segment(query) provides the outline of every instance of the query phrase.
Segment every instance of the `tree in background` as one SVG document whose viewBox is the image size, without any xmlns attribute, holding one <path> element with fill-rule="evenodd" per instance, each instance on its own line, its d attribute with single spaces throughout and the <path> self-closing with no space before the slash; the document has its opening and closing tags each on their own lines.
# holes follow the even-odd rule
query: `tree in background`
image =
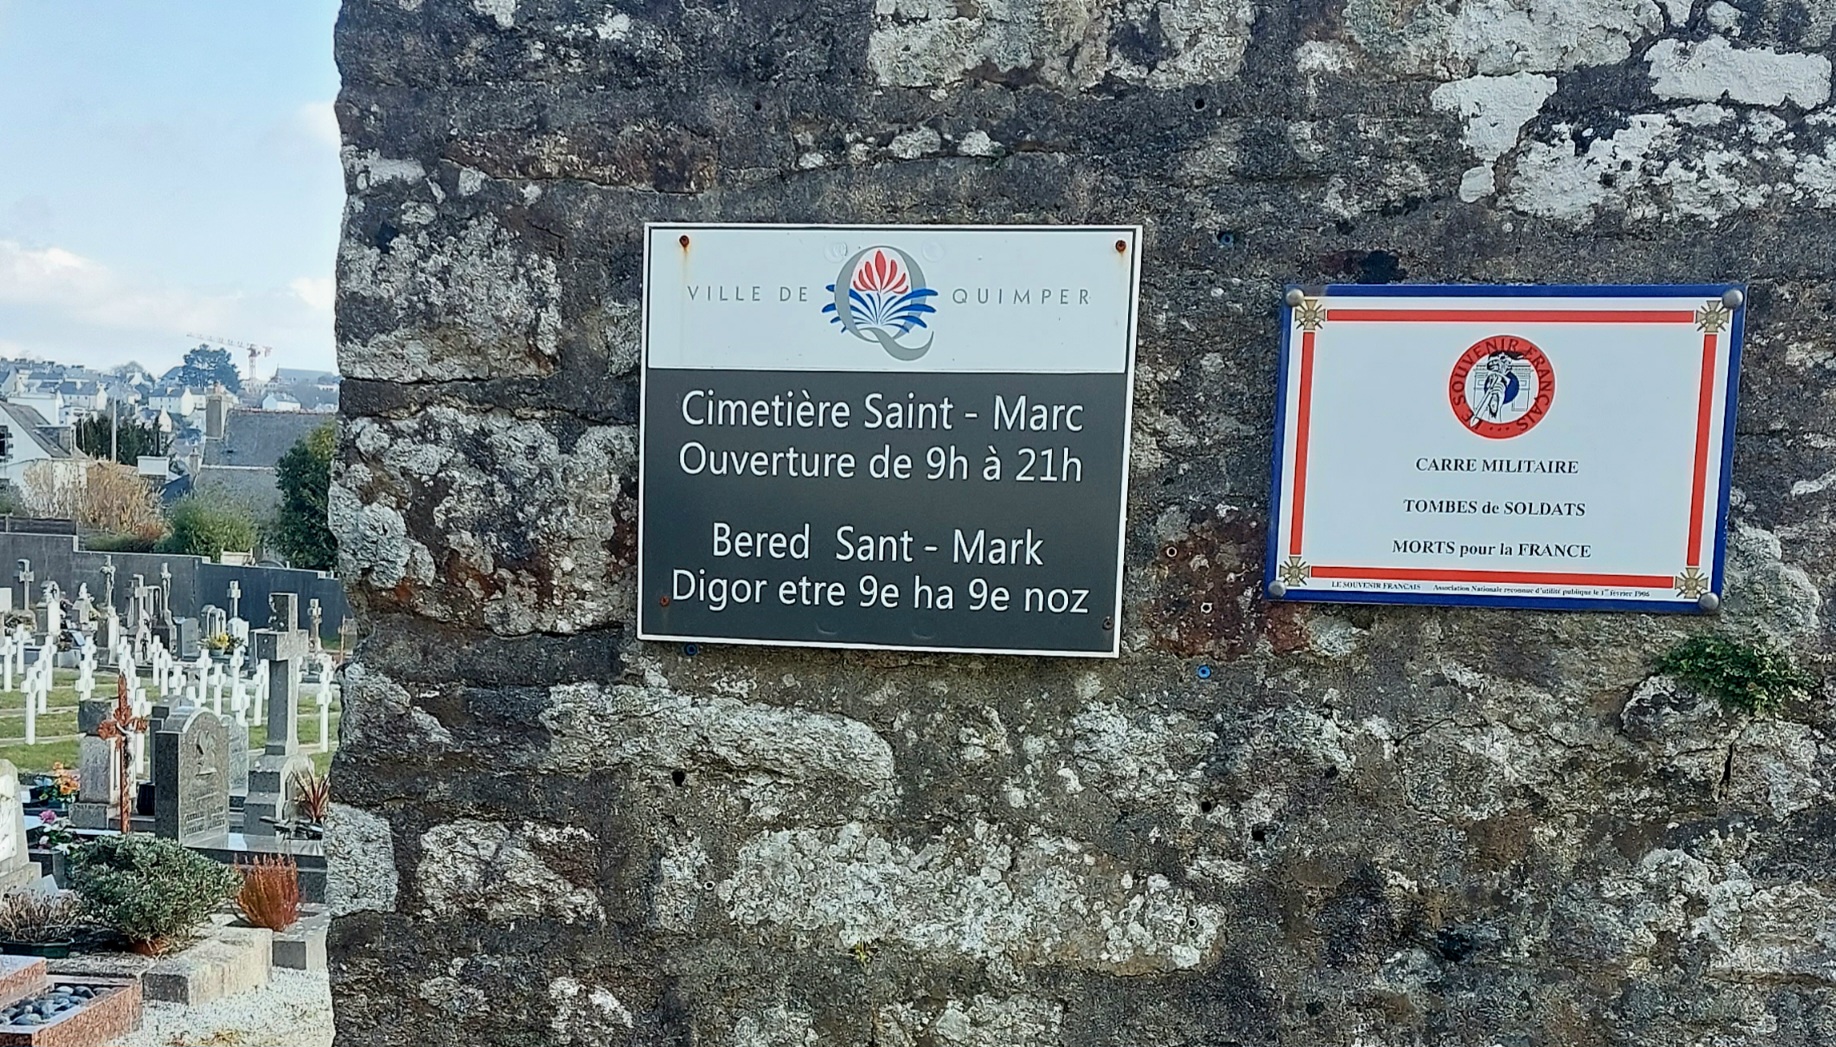
<svg viewBox="0 0 1836 1047">
<path fill-rule="evenodd" d="M 149 549 L 168 532 L 155 489 L 132 468 L 105 462 L 90 462 L 85 466 L 76 461 L 42 460 L 27 463 L 23 469 L 22 500 L 25 508 L 35 516 L 74 520 L 87 534 L 104 536 L 102 544 L 122 549 L 136 548 Z"/>
<path fill-rule="evenodd" d="M 75 515 L 79 525 L 86 530 L 151 543 L 167 535 L 167 523 L 162 514 L 157 491 L 131 467 L 104 462 L 94 462 L 88 467 L 81 503 Z"/>
<path fill-rule="evenodd" d="M 170 371 L 166 377 L 197 389 L 208 389 L 214 383 L 222 383 L 227 390 L 233 393 L 240 393 L 242 380 L 233 360 L 230 350 L 202 344 L 186 352 L 181 366 Z"/>
<path fill-rule="evenodd" d="M 217 561 L 224 551 L 252 552 L 257 536 L 257 527 L 254 519 L 245 508 L 226 499 L 206 494 L 190 494 L 173 505 L 168 515 L 171 533 L 156 546 L 156 551 L 200 556 Z"/>
<path fill-rule="evenodd" d="M 272 539 L 275 547 L 296 567 L 330 571 L 336 564 L 337 546 L 328 524 L 328 500 L 331 461 L 335 451 L 336 437 L 334 424 L 327 423 L 303 437 L 278 461 L 276 482 L 282 496 L 272 527 Z"/>
<path fill-rule="evenodd" d="M 165 455 L 171 438 L 153 424 L 133 419 L 120 419 L 115 437 L 118 448 L 117 462 L 131 465 L 137 463 L 139 457 Z M 79 421 L 74 429 L 78 449 L 94 458 L 108 459 L 111 447 L 111 420 L 108 414 L 97 414 Z"/>
<path fill-rule="evenodd" d="M 68 460 L 42 459 L 26 463 L 22 470 L 22 501 L 27 511 L 37 518 L 77 519 L 83 503 L 86 474 L 78 464 Z"/>
</svg>

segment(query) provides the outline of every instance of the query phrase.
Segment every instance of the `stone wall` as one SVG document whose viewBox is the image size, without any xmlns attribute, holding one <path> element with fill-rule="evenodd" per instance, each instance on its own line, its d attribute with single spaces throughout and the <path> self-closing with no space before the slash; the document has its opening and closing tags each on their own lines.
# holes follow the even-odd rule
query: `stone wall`
<svg viewBox="0 0 1836 1047">
<path fill-rule="evenodd" d="M 373 634 L 348 678 L 334 822 L 335 992 L 340 1044 L 1329 1047 L 1836 1043 L 1836 753 L 1822 696 L 1752 719 L 1654 674 L 1653 659 L 1692 631 L 1771 636 L 1819 669 L 1831 645 L 1823 604 L 1836 575 L 1836 340 L 1830 332 L 1836 191 L 1830 0 L 625 0 L 345 0 L 337 37 L 349 202 L 339 268 L 343 443 L 331 508 L 353 597 Z M 1116 663 L 641 645 L 632 630 L 640 227 L 645 220 L 1141 223 L 1146 231 L 1123 650 Z M 1719 619 L 1269 605 L 1259 598 L 1280 290 L 1287 281 L 1721 281 L 1752 282 L 1725 611 Z"/>
<path fill-rule="evenodd" d="M 12 589 L 12 607 L 23 607 L 24 594 L 17 580 L 17 560 L 29 559 L 34 576 L 32 604 L 40 607 L 44 583 L 54 580 L 73 602 L 81 585 L 88 585 L 93 602 L 100 609 L 109 590 L 103 568 L 112 561 L 116 569 L 112 599 L 125 624 L 133 593 L 133 577 L 139 574 L 148 586 L 160 586 L 162 568 L 170 572 L 169 606 L 176 617 L 199 617 L 204 606 L 213 605 L 229 613 L 229 585 L 234 580 L 240 591 L 239 612 L 258 629 L 268 624 L 271 593 L 293 593 L 299 596 L 299 625 L 308 628 L 307 609 L 311 600 L 320 600 L 323 631 L 335 647 L 339 626 L 351 612 L 340 581 L 327 572 L 289 568 L 216 564 L 197 556 L 163 553 L 107 553 L 85 550 L 76 534 L 41 533 L 22 530 L 0 531 L 0 586 Z M 32 526 L 16 520 L 16 528 Z"/>
</svg>

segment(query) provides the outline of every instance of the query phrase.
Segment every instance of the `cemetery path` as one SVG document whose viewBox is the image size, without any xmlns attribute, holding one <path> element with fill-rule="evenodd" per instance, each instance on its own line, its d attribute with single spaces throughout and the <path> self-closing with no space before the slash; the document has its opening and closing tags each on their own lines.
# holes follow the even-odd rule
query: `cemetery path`
<svg viewBox="0 0 1836 1047">
<path fill-rule="evenodd" d="M 333 1034 L 332 1011 L 327 974 L 273 969 L 267 986 L 193 1007 L 154 1001 L 146 1003 L 142 1028 L 121 1041 L 121 1047 L 175 1047 L 182 1044 L 215 1047 L 331 1047 Z"/>
</svg>

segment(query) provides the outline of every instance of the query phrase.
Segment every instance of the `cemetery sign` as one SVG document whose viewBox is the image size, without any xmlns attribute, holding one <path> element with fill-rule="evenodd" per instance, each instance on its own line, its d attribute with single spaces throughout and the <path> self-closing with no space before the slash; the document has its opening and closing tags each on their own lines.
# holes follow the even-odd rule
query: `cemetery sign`
<svg viewBox="0 0 1836 1047">
<path fill-rule="evenodd" d="M 1745 292 L 1736 285 L 1634 287 L 1346 286 L 1290 290 L 1286 298 L 1267 580 L 1269 595 L 1285 599 L 1655 611 L 1711 611 L 1719 607 Z"/>
<path fill-rule="evenodd" d="M 1046 655 L 1116 655 L 1139 248 L 1135 227 L 1024 227 L 651 225 L 646 235 L 639 545 L 640 636 L 645 639 Z"/>
</svg>

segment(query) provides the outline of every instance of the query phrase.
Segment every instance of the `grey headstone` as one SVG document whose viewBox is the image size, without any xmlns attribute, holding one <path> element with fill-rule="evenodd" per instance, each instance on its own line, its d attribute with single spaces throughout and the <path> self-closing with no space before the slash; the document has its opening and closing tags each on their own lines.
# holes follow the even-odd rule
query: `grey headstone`
<svg viewBox="0 0 1836 1047">
<path fill-rule="evenodd" d="M 111 804 L 119 802 L 119 760 L 115 741 L 85 734 L 78 742 L 78 769 L 80 786 L 79 799 L 84 802 Z"/>
<path fill-rule="evenodd" d="M 265 754 L 254 761 L 249 774 L 249 790 L 243 805 L 243 835 L 248 836 L 275 836 L 277 831 L 274 821 L 286 821 L 297 816 L 297 782 L 300 777 L 314 774 L 314 768 L 310 758 L 303 754 L 281 755 Z"/>
<path fill-rule="evenodd" d="M 221 718 L 206 710 L 186 708 L 174 712 L 155 736 L 155 834 L 190 845 L 221 839 L 227 836 L 229 825 L 228 739 Z"/>
<path fill-rule="evenodd" d="M 195 659 L 200 645 L 200 626 L 197 618 L 187 617 L 175 618 L 171 630 L 171 648 L 178 657 L 185 660 Z"/>
<path fill-rule="evenodd" d="M 78 715 L 77 720 L 79 732 L 85 735 L 94 735 L 100 723 L 106 720 L 112 715 L 115 705 L 114 698 L 79 700 L 77 704 Z"/>
<path fill-rule="evenodd" d="M 249 789 L 250 767 L 250 730 L 247 723 L 237 723 L 234 716 L 225 713 L 221 718 L 224 723 L 228 744 L 228 761 L 229 791 L 234 796 L 245 796 Z"/>
<path fill-rule="evenodd" d="M 266 755 L 281 756 L 293 755 L 301 751 L 298 735 L 298 717 L 301 665 L 295 659 L 268 662 L 268 685 L 265 721 L 268 731 L 265 751 Z"/>
</svg>

